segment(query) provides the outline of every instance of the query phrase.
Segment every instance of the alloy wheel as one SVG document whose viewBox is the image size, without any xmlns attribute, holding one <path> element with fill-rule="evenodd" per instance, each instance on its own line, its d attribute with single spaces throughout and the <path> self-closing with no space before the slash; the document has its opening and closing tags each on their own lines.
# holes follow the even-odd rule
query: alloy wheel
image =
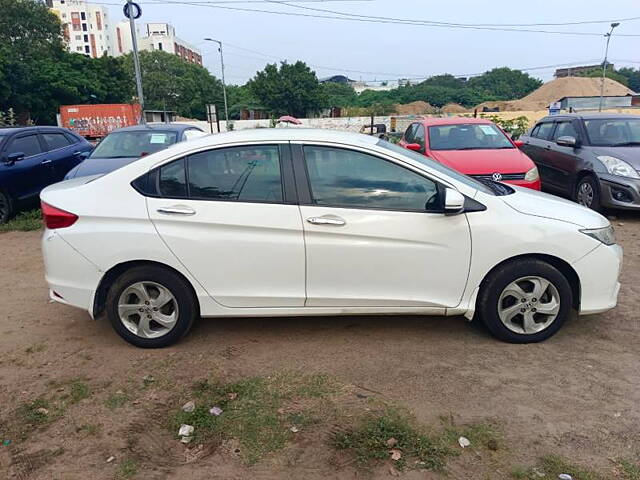
<svg viewBox="0 0 640 480">
<path fill-rule="evenodd" d="M 506 286 L 499 297 L 498 306 L 498 313 L 501 321 L 511 331 L 521 334 L 532 334 L 540 332 L 550 326 L 557 317 L 560 310 L 560 296 L 556 287 L 549 281 L 542 277 L 536 276 L 520 277 Z"/>
<path fill-rule="evenodd" d="M 134 334 L 143 338 L 157 338 L 167 334 L 173 329 L 178 319 L 178 304 L 176 299 L 169 289 L 155 282 L 145 281 L 135 283 L 126 288 L 119 297 L 118 306 L 118 313 L 121 323 Z"/>
<path fill-rule="evenodd" d="M 584 182 L 579 185 L 578 189 L 577 196 L 578 203 L 583 205 L 587 207 L 591 207 L 594 199 L 594 191 L 592 185 L 588 182 Z"/>
</svg>

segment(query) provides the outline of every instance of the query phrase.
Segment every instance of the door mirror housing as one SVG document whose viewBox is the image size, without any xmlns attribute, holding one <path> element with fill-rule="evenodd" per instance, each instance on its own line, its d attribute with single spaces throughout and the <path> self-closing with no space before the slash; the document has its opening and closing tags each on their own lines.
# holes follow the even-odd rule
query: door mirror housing
<svg viewBox="0 0 640 480">
<path fill-rule="evenodd" d="M 525 144 L 526 143 L 522 140 L 514 140 L 514 143 L 517 148 L 520 148 L 524 146 Z"/>
<path fill-rule="evenodd" d="M 562 146 L 575 148 L 578 144 L 578 142 L 576 138 L 572 136 L 561 136 L 556 140 L 556 144 Z"/>
<path fill-rule="evenodd" d="M 465 203 L 465 197 L 459 192 L 455 190 L 450 188 L 446 188 L 445 190 L 444 213 L 448 215 L 454 215 L 463 212 Z"/>
<path fill-rule="evenodd" d="M 11 153 L 7 154 L 5 162 L 9 164 L 14 164 L 15 162 L 23 160 L 25 157 L 25 153 L 23 152 L 13 152 L 15 153 Z"/>
<path fill-rule="evenodd" d="M 81 153 L 77 156 L 83 160 L 87 159 L 90 156 L 91 152 L 92 151 L 82 151 L 84 152 L 79 152 Z"/>
<path fill-rule="evenodd" d="M 416 143 L 410 143 L 404 146 L 408 149 L 410 150 L 418 152 L 422 152 L 422 147 L 420 144 Z"/>
</svg>

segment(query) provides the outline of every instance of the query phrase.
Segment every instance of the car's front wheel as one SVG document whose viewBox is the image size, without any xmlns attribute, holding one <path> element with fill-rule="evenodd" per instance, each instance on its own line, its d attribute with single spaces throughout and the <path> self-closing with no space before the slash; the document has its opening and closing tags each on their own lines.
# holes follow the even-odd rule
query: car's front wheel
<svg viewBox="0 0 640 480">
<path fill-rule="evenodd" d="M 106 306 L 107 315 L 117 333 L 131 344 L 144 348 L 158 348 L 173 344 L 188 332 L 199 313 L 197 300 L 188 283 L 179 275 L 171 270 L 156 266 L 141 266 L 132 268 L 121 275 L 114 283 L 108 291 Z"/>
<path fill-rule="evenodd" d="M 552 336 L 559 330 L 570 314 L 573 301 L 571 286 L 563 274 L 549 263 L 536 259 L 525 259 L 506 264 L 490 274 L 483 285 L 478 298 L 477 309 L 482 320 L 493 335 L 502 340 L 513 343 L 528 343 L 542 341 Z"/>
<path fill-rule="evenodd" d="M 6 193 L 0 190 L 0 224 L 4 224 L 10 219 L 13 212 L 13 203 L 11 197 Z"/>
<path fill-rule="evenodd" d="M 586 175 L 580 179 L 576 187 L 575 197 L 575 201 L 580 204 L 599 212 L 602 210 L 600 199 L 600 192 L 597 180 L 592 175 Z"/>
</svg>

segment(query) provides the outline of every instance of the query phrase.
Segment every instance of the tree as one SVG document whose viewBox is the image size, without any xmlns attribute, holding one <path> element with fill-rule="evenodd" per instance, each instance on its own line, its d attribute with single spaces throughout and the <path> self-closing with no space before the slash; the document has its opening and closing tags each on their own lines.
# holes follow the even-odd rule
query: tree
<svg viewBox="0 0 640 480">
<path fill-rule="evenodd" d="M 309 113 L 318 112 L 323 106 L 323 92 L 315 73 L 302 60 L 292 64 L 283 61 L 279 67 L 275 64 L 269 64 L 252 79 L 248 82 L 248 86 L 253 96 L 271 113 L 275 115 L 289 114 L 298 117 L 304 117 Z"/>
<path fill-rule="evenodd" d="M 606 72 L 606 77 L 618 82 L 628 87 L 628 78 L 619 72 L 612 69 L 608 68 Z M 597 78 L 601 78 L 603 73 L 601 68 L 596 68 L 588 70 L 576 72 L 576 76 L 584 77 Z"/>
<path fill-rule="evenodd" d="M 345 107 L 356 104 L 355 103 L 357 95 L 354 89 L 351 85 L 345 83 L 329 82 L 321 84 L 324 106 L 329 108 L 338 107 Z"/>
<path fill-rule="evenodd" d="M 143 52 L 140 55 L 143 88 L 145 99 L 145 109 L 152 110 L 174 110 L 181 116 L 206 120 L 206 104 L 216 104 L 219 112 L 223 112 L 223 95 L 221 82 L 201 66 L 187 62 L 175 55 L 163 51 Z M 131 55 L 127 55 L 125 59 L 125 68 L 129 75 L 126 84 L 133 85 L 134 79 L 133 59 Z"/>
<path fill-rule="evenodd" d="M 627 86 L 635 92 L 640 92 L 640 69 L 635 69 L 626 67 L 617 70 L 616 73 L 623 76 L 627 79 Z"/>
<path fill-rule="evenodd" d="M 469 87 L 474 89 L 489 96 L 494 100 L 505 100 L 518 99 L 525 96 L 541 86 L 542 82 L 518 70 L 513 70 L 505 67 L 495 68 L 479 76 L 469 79 L 467 83 Z"/>
</svg>

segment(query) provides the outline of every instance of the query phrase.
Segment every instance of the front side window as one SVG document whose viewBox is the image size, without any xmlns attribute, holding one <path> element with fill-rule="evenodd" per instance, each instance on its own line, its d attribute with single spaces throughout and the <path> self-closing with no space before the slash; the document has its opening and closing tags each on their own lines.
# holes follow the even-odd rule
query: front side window
<svg viewBox="0 0 640 480">
<path fill-rule="evenodd" d="M 426 142 L 425 137 L 425 129 L 423 125 L 419 124 L 417 124 L 417 128 L 416 128 L 414 137 L 413 142 L 416 143 L 420 145 L 422 150 L 424 150 Z"/>
<path fill-rule="evenodd" d="M 321 206 L 411 211 L 424 212 L 425 210 L 436 211 L 440 210 L 440 200 L 437 186 L 435 182 L 405 168 L 378 157 L 351 150 L 317 146 L 304 146 L 304 153 L 309 179 L 313 204 Z"/>
<path fill-rule="evenodd" d="M 541 124 L 534 130 L 533 135 L 534 137 L 545 140 L 549 138 L 554 126 L 554 122 L 546 122 Z"/>
<path fill-rule="evenodd" d="M 176 142 L 177 136 L 177 132 L 172 132 L 152 131 L 132 131 L 114 132 L 108 135 L 95 149 L 90 158 L 138 158 L 165 149 Z"/>
<path fill-rule="evenodd" d="M 17 153 L 23 153 L 25 157 L 28 157 L 40 154 L 42 150 L 36 134 L 16 138 L 12 141 L 8 148 L 8 154 Z"/>
<path fill-rule="evenodd" d="M 571 121 L 565 122 L 558 122 L 555 132 L 554 130 L 553 140 L 557 140 L 559 137 L 568 136 L 578 139 L 578 134 L 576 130 Z"/>
<path fill-rule="evenodd" d="M 49 150 L 54 150 L 66 147 L 70 145 L 70 143 L 66 136 L 62 133 L 43 133 L 42 135 L 47 145 Z"/>
<path fill-rule="evenodd" d="M 622 118 L 618 119 L 614 118 L 604 119 L 589 119 L 584 122 L 591 145 L 602 146 L 640 146 L 640 119 L 634 118 Z"/>
<path fill-rule="evenodd" d="M 416 128 L 417 124 L 411 124 L 407 129 L 405 133 L 404 138 L 405 142 L 410 143 L 414 142 L 413 141 L 415 128 Z"/>
<path fill-rule="evenodd" d="M 441 125 L 429 127 L 429 141 L 431 150 L 475 150 L 498 149 L 516 149 L 503 132 L 493 124 L 456 124 L 454 125 Z"/>
<path fill-rule="evenodd" d="M 203 152 L 188 157 L 188 174 L 189 196 L 193 198 L 231 201 L 283 203 L 283 195 L 278 145 L 261 145 L 216 149 Z"/>
</svg>

